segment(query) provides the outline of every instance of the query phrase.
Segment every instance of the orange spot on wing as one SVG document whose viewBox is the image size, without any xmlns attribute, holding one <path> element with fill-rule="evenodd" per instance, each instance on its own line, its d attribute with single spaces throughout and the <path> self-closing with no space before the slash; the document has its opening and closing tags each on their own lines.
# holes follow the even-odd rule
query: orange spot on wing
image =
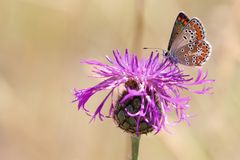
<svg viewBox="0 0 240 160">
<path fill-rule="evenodd" d="M 196 29 L 197 35 L 201 35 L 200 30 Z"/>
<path fill-rule="evenodd" d="M 207 50 L 206 46 L 203 46 L 202 48 L 202 52 L 206 54 Z"/>
<path fill-rule="evenodd" d="M 201 61 L 197 59 L 196 64 L 197 65 L 199 65 Z"/>
</svg>

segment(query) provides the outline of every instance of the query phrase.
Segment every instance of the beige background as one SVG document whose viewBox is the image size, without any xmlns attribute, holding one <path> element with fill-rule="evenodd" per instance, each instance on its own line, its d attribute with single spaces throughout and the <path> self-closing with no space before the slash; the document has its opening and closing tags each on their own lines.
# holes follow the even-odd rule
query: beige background
<svg viewBox="0 0 240 160">
<path fill-rule="evenodd" d="M 203 68 L 209 70 L 209 78 L 217 79 L 214 85 L 214 95 L 208 96 L 192 95 L 191 108 L 188 113 L 196 115 L 191 121 L 191 127 L 184 123 L 169 129 L 174 133 L 170 134 L 165 132 L 155 135 L 142 136 L 139 160 L 235 160 L 240 159 L 240 99 L 240 8 L 240 0 L 204 0 L 200 1 L 178 0 L 150 0 L 144 1 L 136 0 L 6 0 L 0 0 L 0 160 L 125 160 L 129 159 L 130 148 L 128 135 L 119 130 L 110 119 L 103 122 L 97 121 L 89 125 L 89 118 L 82 112 L 77 111 L 76 104 L 71 104 L 73 87 L 82 88 L 96 84 L 98 80 L 89 77 L 91 68 L 80 64 L 80 60 L 88 58 L 104 61 L 104 55 L 111 55 L 111 50 L 117 48 L 122 51 L 126 48 L 145 56 L 149 53 L 140 49 L 144 47 L 155 47 L 166 48 L 175 18 L 179 11 L 183 10 L 191 17 L 195 16 L 201 19 L 205 26 L 208 34 L 207 38 L 213 46 L 213 52 L 209 61 Z M 91 110 L 98 104 L 105 93 L 100 93 L 87 104 Z M 190 73 L 196 70 L 188 68 Z M 108 105 L 104 108 L 107 112 Z"/>
</svg>

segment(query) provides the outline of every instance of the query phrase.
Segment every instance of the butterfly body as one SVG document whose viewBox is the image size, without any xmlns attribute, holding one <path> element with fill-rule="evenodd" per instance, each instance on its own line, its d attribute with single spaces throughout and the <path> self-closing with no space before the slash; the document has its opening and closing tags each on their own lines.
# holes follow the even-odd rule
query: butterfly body
<svg viewBox="0 0 240 160">
<path fill-rule="evenodd" d="M 163 56 L 171 61 L 172 63 L 177 64 L 178 62 L 178 60 L 176 56 L 172 53 L 169 52 L 171 51 L 163 51 Z"/>
<path fill-rule="evenodd" d="M 199 19 L 195 18 L 190 19 L 182 12 L 180 12 L 175 22 L 169 42 L 168 46 L 168 50 L 164 52 L 164 57 L 168 58 L 171 62 L 176 63 L 178 63 L 189 66 L 200 66 L 204 64 L 207 60 L 209 57 L 211 53 L 211 45 L 207 42 L 205 38 L 205 34 L 206 34 L 203 26 Z"/>
</svg>

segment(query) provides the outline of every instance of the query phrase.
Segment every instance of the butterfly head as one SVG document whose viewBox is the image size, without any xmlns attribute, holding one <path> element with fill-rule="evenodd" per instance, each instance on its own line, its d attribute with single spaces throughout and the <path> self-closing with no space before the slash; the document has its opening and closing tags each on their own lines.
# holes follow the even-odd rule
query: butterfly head
<svg viewBox="0 0 240 160">
<path fill-rule="evenodd" d="M 172 54 L 171 53 L 170 51 L 163 51 L 163 57 L 169 60 L 170 61 L 175 64 L 179 62 L 178 61 L 176 57 Z"/>
<path fill-rule="evenodd" d="M 163 50 L 163 57 L 167 58 L 170 57 L 170 52 L 165 50 Z"/>
</svg>

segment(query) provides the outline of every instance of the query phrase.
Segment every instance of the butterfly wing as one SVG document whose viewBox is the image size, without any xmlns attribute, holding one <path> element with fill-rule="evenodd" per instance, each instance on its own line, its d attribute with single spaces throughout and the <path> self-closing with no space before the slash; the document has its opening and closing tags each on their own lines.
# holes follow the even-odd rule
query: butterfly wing
<svg viewBox="0 0 240 160">
<path fill-rule="evenodd" d="M 211 53 L 211 45 L 205 40 L 201 40 L 199 41 L 190 43 L 183 46 L 177 49 L 175 53 L 176 58 L 178 61 L 178 63 L 189 66 L 200 66 L 204 64 L 208 59 Z"/>
<path fill-rule="evenodd" d="M 168 50 L 170 50 L 171 47 L 173 42 L 178 35 L 178 34 L 182 32 L 182 31 L 189 21 L 190 19 L 182 12 L 180 12 L 177 17 L 174 24 L 171 35 L 168 46 Z"/>
<path fill-rule="evenodd" d="M 196 18 L 192 18 L 183 30 L 177 37 L 173 43 L 171 48 L 170 49 L 170 53 L 172 53 L 172 55 L 177 61 L 177 62 L 185 65 L 194 66 L 199 66 L 203 64 L 204 64 L 209 57 L 211 53 L 211 45 L 205 39 L 205 33 L 204 26 L 203 28 L 201 21 Z"/>
</svg>

